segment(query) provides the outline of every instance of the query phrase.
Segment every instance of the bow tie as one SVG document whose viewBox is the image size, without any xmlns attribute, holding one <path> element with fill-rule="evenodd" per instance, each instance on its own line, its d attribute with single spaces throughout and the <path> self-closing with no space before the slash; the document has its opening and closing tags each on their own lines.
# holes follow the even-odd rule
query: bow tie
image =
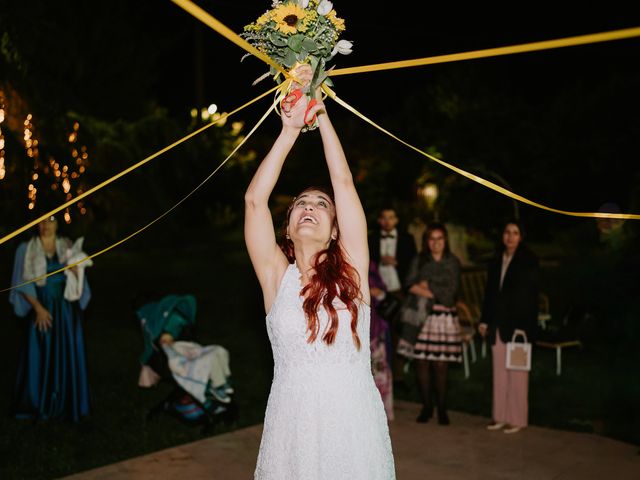
<svg viewBox="0 0 640 480">
<path fill-rule="evenodd" d="M 383 233 L 382 235 L 381 233 L 381 238 L 393 238 L 391 239 L 395 238 L 395 235 L 393 234 L 387 234 Z"/>
</svg>

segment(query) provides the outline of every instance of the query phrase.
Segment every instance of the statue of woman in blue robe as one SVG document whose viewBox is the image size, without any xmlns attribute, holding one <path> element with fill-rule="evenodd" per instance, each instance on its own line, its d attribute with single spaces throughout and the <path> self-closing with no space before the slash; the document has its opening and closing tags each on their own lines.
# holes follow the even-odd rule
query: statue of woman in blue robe
<svg viewBox="0 0 640 480">
<path fill-rule="evenodd" d="M 83 316 L 91 295 L 82 264 L 76 267 L 16 288 L 11 291 L 9 300 L 13 306 L 15 314 L 24 322 L 24 339 L 18 365 L 13 410 L 16 417 L 41 420 L 56 418 L 78 421 L 90 412 L 90 404 L 83 330 Z M 16 252 L 12 281 L 14 286 L 40 277 L 64 267 L 74 254 L 71 242 L 65 238 L 57 236 L 57 220 L 53 217 L 38 223 L 38 235 L 20 244 Z"/>
</svg>

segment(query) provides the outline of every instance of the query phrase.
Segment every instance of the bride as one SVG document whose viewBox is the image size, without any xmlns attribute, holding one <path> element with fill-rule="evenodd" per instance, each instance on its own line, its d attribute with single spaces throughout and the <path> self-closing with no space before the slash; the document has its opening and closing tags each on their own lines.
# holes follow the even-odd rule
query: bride
<svg viewBox="0 0 640 480">
<path fill-rule="evenodd" d="M 256 479 L 303 480 L 387 480 L 396 478 L 385 411 L 372 376 L 368 344 L 370 315 L 368 276 L 369 260 L 366 219 L 340 142 L 321 101 L 308 110 L 307 97 L 303 95 L 296 103 L 283 106 L 281 131 L 272 148 L 257 170 L 245 194 L 245 238 L 250 258 L 263 292 L 267 327 L 274 358 L 274 376 L 265 416 L 263 434 L 255 474 Z M 329 189 L 311 187 L 302 191 L 289 206 L 281 246 L 277 242 L 268 201 L 286 158 L 307 120 L 317 116 L 333 193 Z M 311 68 L 304 66 L 297 69 L 295 76 L 303 82 L 311 80 Z"/>
</svg>

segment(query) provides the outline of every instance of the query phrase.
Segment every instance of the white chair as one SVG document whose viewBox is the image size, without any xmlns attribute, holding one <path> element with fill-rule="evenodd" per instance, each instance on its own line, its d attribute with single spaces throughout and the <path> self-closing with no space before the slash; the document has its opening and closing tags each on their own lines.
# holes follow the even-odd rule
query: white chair
<svg viewBox="0 0 640 480">
<path fill-rule="evenodd" d="M 578 347 L 582 346 L 581 342 L 574 338 L 568 338 L 561 334 L 559 335 L 551 335 L 535 342 L 536 345 L 543 348 L 554 349 L 556 352 L 556 375 L 560 376 L 562 372 L 562 348 Z M 549 326 L 546 324 L 551 321 L 551 317 L 549 303 L 549 298 L 547 294 L 541 292 L 539 295 L 539 309 L 538 324 L 543 332 L 549 333 Z"/>
</svg>

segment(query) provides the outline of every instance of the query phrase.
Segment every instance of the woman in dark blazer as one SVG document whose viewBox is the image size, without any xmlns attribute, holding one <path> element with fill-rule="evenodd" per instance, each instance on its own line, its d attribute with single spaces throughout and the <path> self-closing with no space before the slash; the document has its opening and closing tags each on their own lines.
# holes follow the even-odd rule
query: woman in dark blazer
<svg viewBox="0 0 640 480">
<path fill-rule="evenodd" d="M 537 328 L 538 306 L 538 259 L 522 242 L 523 234 L 520 224 L 515 221 L 509 221 L 505 226 L 502 236 L 502 247 L 495 258 L 490 262 L 479 331 L 482 336 L 487 336 L 492 347 L 493 371 L 493 423 L 486 427 L 491 430 L 504 429 L 504 433 L 515 433 L 528 425 L 528 372 L 506 369 L 506 343 L 510 341 L 516 328 L 525 331 L 529 343 L 533 341 Z"/>
</svg>

